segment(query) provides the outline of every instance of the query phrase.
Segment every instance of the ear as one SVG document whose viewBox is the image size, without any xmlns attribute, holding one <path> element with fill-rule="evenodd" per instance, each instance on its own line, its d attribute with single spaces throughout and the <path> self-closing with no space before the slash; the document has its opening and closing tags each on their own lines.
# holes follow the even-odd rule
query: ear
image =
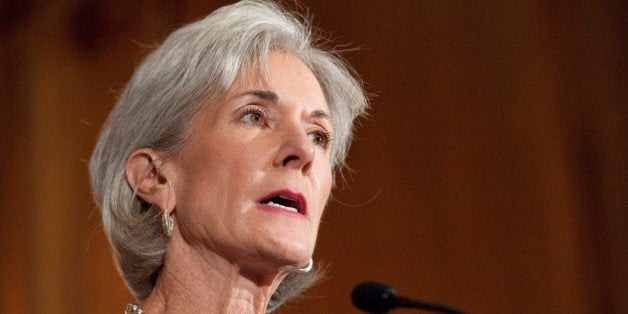
<svg viewBox="0 0 628 314">
<path fill-rule="evenodd" d="M 129 157 L 126 164 L 126 178 L 131 188 L 135 191 L 140 198 L 149 203 L 157 206 L 163 210 L 167 209 L 171 211 L 175 208 L 175 202 L 174 191 L 171 185 L 172 175 L 162 163 L 160 158 L 162 154 L 153 149 L 147 148 L 135 150 Z"/>
</svg>

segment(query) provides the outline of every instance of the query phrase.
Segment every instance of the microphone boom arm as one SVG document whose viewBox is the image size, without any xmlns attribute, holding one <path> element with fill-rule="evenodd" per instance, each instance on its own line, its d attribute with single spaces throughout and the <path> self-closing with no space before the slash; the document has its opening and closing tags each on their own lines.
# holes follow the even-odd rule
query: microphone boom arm
<svg viewBox="0 0 628 314">
<path fill-rule="evenodd" d="M 403 297 L 397 297 L 396 302 L 395 301 L 397 307 L 412 308 L 416 308 L 430 311 L 434 311 L 443 313 L 448 314 L 467 314 L 466 312 L 448 305 L 423 301 L 415 300 Z"/>
</svg>

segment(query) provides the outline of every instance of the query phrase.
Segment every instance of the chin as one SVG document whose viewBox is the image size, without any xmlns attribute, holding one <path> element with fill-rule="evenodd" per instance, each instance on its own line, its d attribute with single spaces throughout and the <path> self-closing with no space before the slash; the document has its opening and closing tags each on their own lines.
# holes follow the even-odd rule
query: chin
<svg viewBox="0 0 628 314">
<path fill-rule="evenodd" d="M 269 260 L 273 260 L 283 265 L 299 265 L 311 258 L 314 249 L 314 245 L 308 241 L 304 241 L 303 237 L 300 239 L 292 239 L 288 237 L 279 239 L 275 238 L 271 239 L 271 241 L 264 241 L 263 245 L 262 254 L 264 256 Z"/>
</svg>

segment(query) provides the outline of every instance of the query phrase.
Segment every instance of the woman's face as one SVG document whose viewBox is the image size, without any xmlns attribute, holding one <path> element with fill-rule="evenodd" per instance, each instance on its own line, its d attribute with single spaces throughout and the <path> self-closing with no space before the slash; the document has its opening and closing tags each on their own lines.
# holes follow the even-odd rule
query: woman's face
<svg viewBox="0 0 628 314">
<path fill-rule="evenodd" d="M 176 198 L 175 218 L 182 238 L 193 247 L 222 257 L 242 267 L 304 266 L 313 252 L 320 220 L 331 189 L 332 175 L 329 161 L 333 126 L 324 94 L 315 76 L 298 58 L 286 53 L 274 52 L 269 56 L 270 74 L 269 81 L 249 80 L 231 87 L 224 100 L 201 112 L 193 127 L 193 133 L 180 154 L 173 160 L 176 171 L 174 186 Z"/>
</svg>

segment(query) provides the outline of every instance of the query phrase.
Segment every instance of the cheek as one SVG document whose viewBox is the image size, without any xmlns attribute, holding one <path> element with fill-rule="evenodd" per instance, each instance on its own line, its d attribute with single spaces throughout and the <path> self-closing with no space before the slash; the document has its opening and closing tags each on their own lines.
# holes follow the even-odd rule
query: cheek
<svg viewBox="0 0 628 314">
<path fill-rule="evenodd" d="M 251 145 L 244 145 L 235 141 L 225 142 L 214 141 L 210 148 L 195 151 L 186 162 L 181 188 L 188 198 L 186 202 L 198 206 L 203 203 L 205 207 L 219 207 L 224 208 L 237 205 L 243 199 L 263 180 L 264 176 L 261 165 L 263 157 L 256 153 L 255 147 Z"/>
<path fill-rule="evenodd" d="M 331 171 L 332 170 L 328 171 L 323 180 L 322 186 L 322 190 L 324 194 L 325 203 L 327 202 L 327 198 L 328 199 L 331 192 L 333 177 Z"/>
<path fill-rule="evenodd" d="M 327 170 L 321 173 L 317 178 L 316 186 L 318 191 L 317 192 L 317 199 L 319 200 L 320 212 L 319 219 L 322 215 L 325 208 L 331 192 L 332 182 L 332 175 L 331 171 L 328 167 Z"/>
<path fill-rule="evenodd" d="M 221 201 L 219 196 L 224 194 L 224 184 L 220 184 L 230 175 L 227 167 L 229 160 L 228 153 L 221 150 L 215 145 L 203 145 L 204 141 L 196 141 L 180 154 L 178 158 L 179 163 L 176 188 L 177 196 L 177 204 L 181 206 L 181 209 L 193 209 L 195 212 L 203 209 L 197 207 L 212 207 L 218 205 Z"/>
</svg>

